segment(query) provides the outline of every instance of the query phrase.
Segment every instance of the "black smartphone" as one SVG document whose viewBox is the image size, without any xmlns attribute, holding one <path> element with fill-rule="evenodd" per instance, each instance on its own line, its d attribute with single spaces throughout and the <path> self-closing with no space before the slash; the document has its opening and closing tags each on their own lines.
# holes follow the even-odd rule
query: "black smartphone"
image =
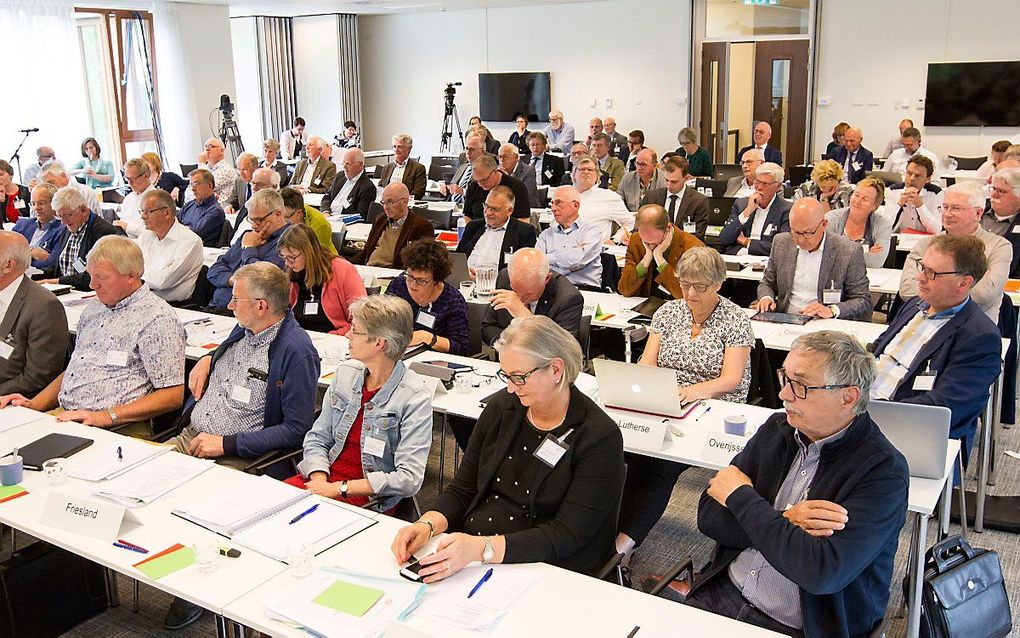
<svg viewBox="0 0 1020 638">
<path fill-rule="evenodd" d="M 414 582 L 419 582 L 423 579 L 419 574 L 420 569 L 424 566 L 420 564 L 419 559 L 415 559 L 407 565 L 401 568 L 399 572 L 400 576 Z"/>
</svg>

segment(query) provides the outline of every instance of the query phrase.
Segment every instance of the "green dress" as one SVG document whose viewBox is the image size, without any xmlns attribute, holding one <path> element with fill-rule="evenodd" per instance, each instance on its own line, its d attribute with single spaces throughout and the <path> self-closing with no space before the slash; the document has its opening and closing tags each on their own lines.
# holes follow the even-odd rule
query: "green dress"
<svg viewBox="0 0 1020 638">
<path fill-rule="evenodd" d="M 698 150 L 688 157 L 682 146 L 676 149 L 677 154 L 687 159 L 689 163 L 689 175 L 696 177 L 703 177 L 712 178 L 714 174 L 714 167 L 707 150 L 699 146 Z"/>
</svg>

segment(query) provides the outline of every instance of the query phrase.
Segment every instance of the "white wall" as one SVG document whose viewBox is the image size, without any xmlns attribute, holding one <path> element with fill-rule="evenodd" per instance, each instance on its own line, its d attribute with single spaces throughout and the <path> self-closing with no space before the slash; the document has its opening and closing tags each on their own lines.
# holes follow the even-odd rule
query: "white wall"
<svg viewBox="0 0 1020 638">
<path fill-rule="evenodd" d="M 263 115 L 259 82 L 255 17 L 230 18 L 231 33 L 233 42 L 233 58 L 236 95 L 232 96 L 236 105 L 235 116 L 245 149 L 260 156 L 262 152 L 262 144 L 264 140 L 262 119 Z M 277 136 L 279 132 L 271 132 L 270 136 Z"/>
<path fill-rule="evenodd" d="M 292 20 L 294 49 L 294 70 L 296 81 L 297 113 L 305 119 L 310 134 L 320 136 L 330 142 L 341 129 L 340 101 L 339 30 L 336 14 L 296 17 Z"/>
<path fill-rule="evenodd" d="M 923 109 L 917 106 L 917 98 L 924 98 L 928 62 L 1006 60 L 1020 58 L 1017 34 L 1020 30 L 1020 13 L 1015 0 L 927 0 L 923 3 L 883 0 L 858 0 L 854 2 L 822 2 L 818 68 L 818 97 L 829 97 L 830 106 L 814 106 L 816 112 L 813 156 L 818 157 L 830 140 L 832 127 L 842 119 L 862 128 L 865 138 L 864 145 L 880 154 L 897 131 L 896 126 L 902 118 L 911 118 L 922 129 L 923 143 L 941 156 L 948 154 L 974 156 L 987 154 L 993 142 L 1016 135 L 1017 129 L 965 127 L 923 127 Z M 896 108 L 896 100 L 908 99 L 908 108 Z M 854 106 L 852 100 L 863 99 L 864 105 Z"/>
<path fill-rule="evenodd" d="M 393 132 L 408 132 L 415 138 L 415 153 L 426 158 L 438 150 L 443 119 L 443 91 L 447 82 L 463 81 L 455 99 L 463 126 L 478 109 L 478 72 L 551 71 L 552 108 L 562 110 L 583 142 L 592 116 L 614 116 L 623 135 L 633 128 L 643 128 L 648 145 L 661 152 L 676 148 L 676 132 L 687 123 L 689 98 L 690 0 L 610 0 L 598 2 L 477 10 L 358 17 L 365 149 L 388 148 Z M 486 123 L 498 139 L 506 139 L 513 127 L 511 123 Z M 604 99 L 612 98 L 613 108 L 605 108 Z"/>
</svg>

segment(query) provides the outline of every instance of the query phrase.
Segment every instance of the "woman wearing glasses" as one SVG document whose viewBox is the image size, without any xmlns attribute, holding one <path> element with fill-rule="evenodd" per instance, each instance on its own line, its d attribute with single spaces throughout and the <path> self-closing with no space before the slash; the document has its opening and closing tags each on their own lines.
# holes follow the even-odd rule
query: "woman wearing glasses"
<svg viewBox="0 0 1020 638">
<path fill-rule="evenodd" d="M 726 267 L 719 253 L 711 248 L 701 246 L 686 250 L 676 267 L 676 276 L 685 297 L 665 303 L 653 316 L 647 343 L 639 363 L 644 365 L 676 369 L 680 400 L 684 404 L 709 398 L 741 403 L 746 401 L 750 383 L 750 353 L 754 340 L 750 319 L 741 308 L 717 293 L 726 277 Z M 616 543 L 617 550 L 628 557 L 641 544 L 664 511 L 676 481 L 686 465 L 639 455 L 627 455 L 628 470 Z"/>
<path fill-rule="evenodd" d="M 425 238 L 408 243 L 401 252 L 401 258 L 405 267 L 405 272 L 393 280 L 387 288 L 386 293 L 402 298 L 410 304 L 414 320 L 414 330 L 410 345 L 426 344 L 432 350 L 459 355 L 468 355 L 468 335 L 469 329 L 467 304 L 459 290 L 444 283 L 451 272 L 452 265 L 448 250 L 444 244 L 433 239 Z"/>
<path fill-rule="evenodd" d="M 320 244 L 315 234 L 309 227 L 302 224 L 292 224 L 282 234 L 278 243 L 278 250 L 291 281 L 290 301 L 295 317 L 303 329 L 345 335 L 351 327 L 351 303 L 367 295 L 363 281 L 354 266 L 344 259 L 330 255 Z"/>
<path fill-rule="evenodd" d="M 576 339 L 546 316 L 516 317 L 495 343 L 500 358 L 499 378 L 507 383 L 507 390 L 494 395 L 479 418 L 464 457 L 450 486 L 438 497 L 434 509 L 398 532 L 391 549 L 398 561 L 405 562 L 436 533 L 447 532 L 435 553 L 421 559 L 420 574 L 427 583 L 447 578 L 471 562 L 500 563 L 545 562 L 585 574 L 593 574 L 614 554 L 613 539 L 625 468 L 619 427 L 599 406 L 573 386 L 582 366 L 582 354 Z"/>
<path fill-rule="evenodd" d="M 391 513 L 402 498 L 414 496 L 422 485 L 432 437 L 431 396 L 422 380 L 401 361 L 412 332 L 412 315 L 406 303 L 394 297 L 374 295 L 351 304 L 352 326 L 348 333 L 350 359 L 340 364 L 323 401 L 321 413 L 304 439 L 302 460 L 298 467 L 300 474 L 285 481 L 319 495 L 362 506 L 377 498 L 374 509 Z"/>
<path fill-rule="evenodd" d="M 877 212 L 884 201 L 885 185 L 883 181 L 875 177 L 866 177 L 857 184 L 849 201 L 848 207 L 831 211 L 825 216 L 828 220 L 827 232 L 845 236 L 849 239 L 860 244 L 864 251 L 864 260 L 867 268 L 880 268 L 884 266 L 890 249 L 892 230 L 892 220 Z"/>
</svg>

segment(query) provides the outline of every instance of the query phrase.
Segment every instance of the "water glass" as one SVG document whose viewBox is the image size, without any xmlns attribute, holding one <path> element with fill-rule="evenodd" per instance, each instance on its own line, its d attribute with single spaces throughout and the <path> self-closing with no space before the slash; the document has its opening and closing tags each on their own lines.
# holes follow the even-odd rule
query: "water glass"
<svg viewBox="0 0 1020 638">
<path fill-rule="evenodd" d="M 311 545 L 306 542 L 295 542 L 288 547 L 287 561 L 291 575 L 296 578 L 303 578 L 308 576 L 312 573 L 314 565 L 314 553 Z"/>
<path fill-rule="evenodd" d="M 215 572 L 218 566 L 219 548 L 218 538 L 215 535 L 207 534 L 200 537 L 191 544 L 194 551 L 196 565 L 199 573 L 207 574 Z"/>
<path fill-rule="evenodd" d="M 54 487 L 62 485 L 67 482 L 68 478 L 66 469 L 67 465 L 66 459 L 62 458 L 54 458 L 44 462 L 42 466 L 47 482 L 50 487 Z"/>
<path fill-rule="evenodd" d="M 456 392 L 463 394 L 470 392 L 472 388 L 472 373 L 468 372 L 463 372 L 463 373 L 455 375 L 453 381 Z"/>
<path fill-rule="evenodd" d="M 459 288 L 461 293 L 465 300 L 469 300 L 473 297 L 475 288 L 475 282 L 470 280 L 460 281 Z"/>
<path fill-rule="evenodd" d="M 477 296 L 486 298 L 491 296 L 495 285 L 496 277 L 496 267 L 483 267 L 476 270 L 476 281 L 475 292 Z"/>
</svg>

